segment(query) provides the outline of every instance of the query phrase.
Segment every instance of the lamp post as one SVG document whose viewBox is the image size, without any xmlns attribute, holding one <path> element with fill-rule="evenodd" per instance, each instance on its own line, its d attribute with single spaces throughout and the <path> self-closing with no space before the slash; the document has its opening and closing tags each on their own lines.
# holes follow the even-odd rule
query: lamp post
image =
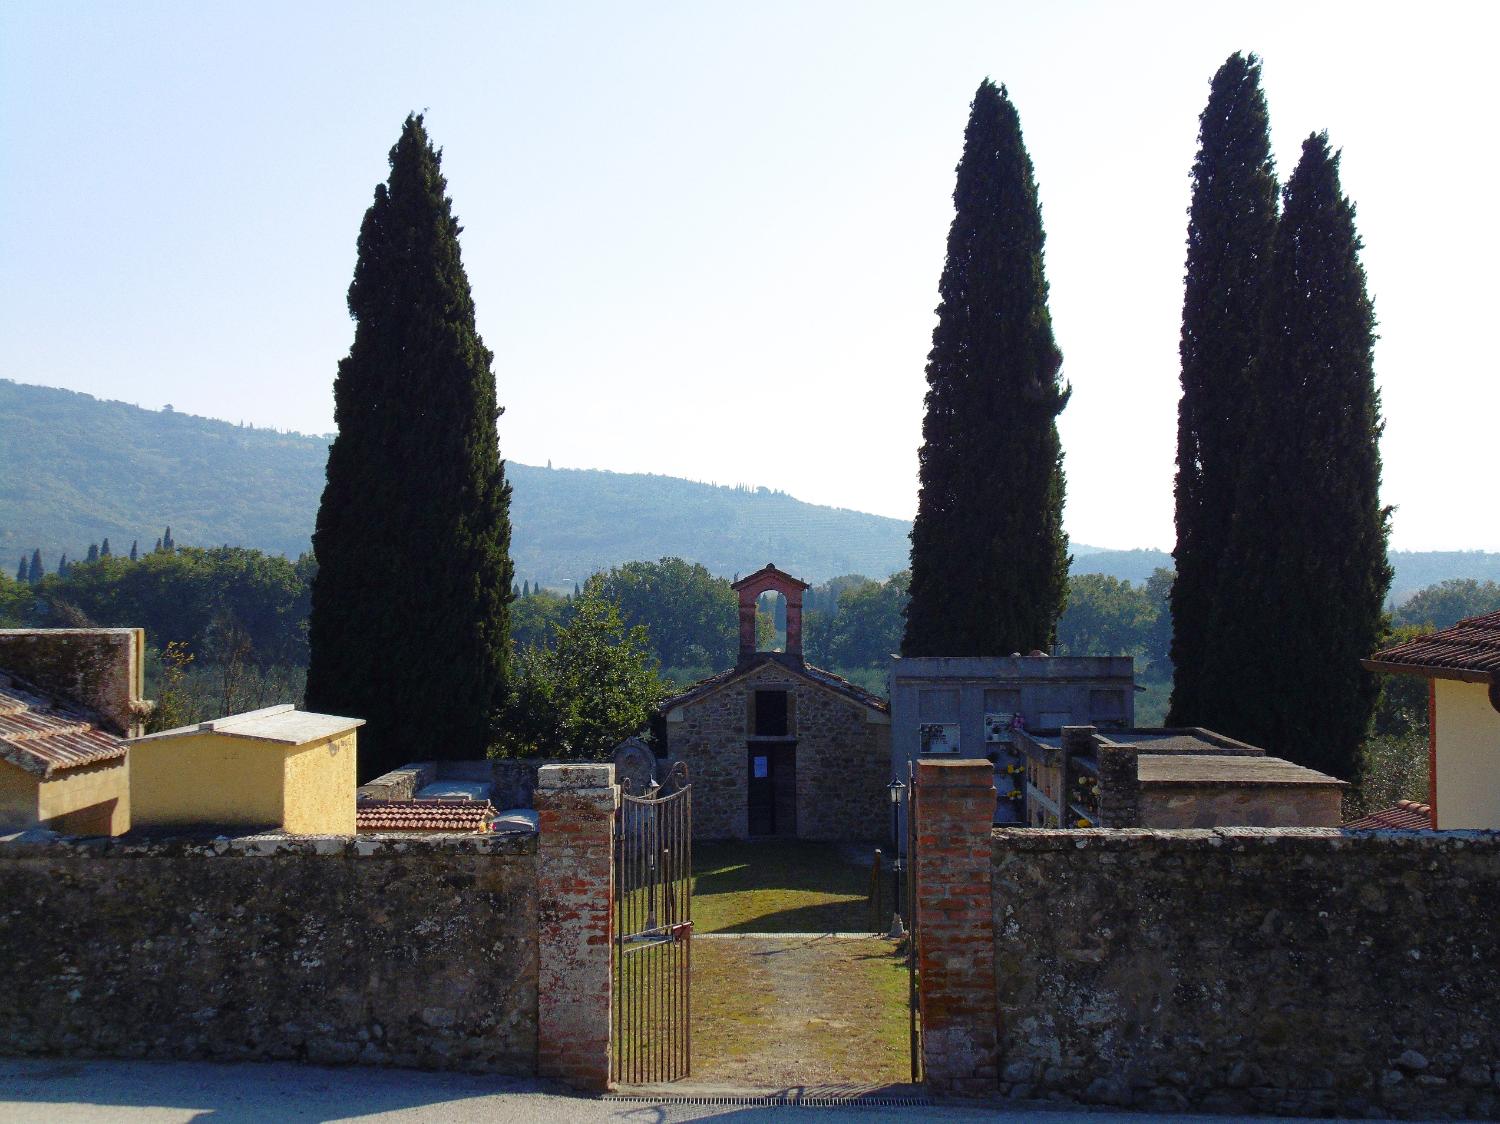
<svg viewBox="0 0 1500 1124">
<path fill-rule="evenodd" d="M 900 880 L 904 868 L 900 826 L 900 808 L 906 792 L 906 785 L 894 778 L 887 787 L 892 813 L 892 826 L 894 859 L 891 865 L 892 877 L 892 887 L 893 919 L 890 936 L 895 939 L 905 935 L 901 917 Z"/>
</svg>

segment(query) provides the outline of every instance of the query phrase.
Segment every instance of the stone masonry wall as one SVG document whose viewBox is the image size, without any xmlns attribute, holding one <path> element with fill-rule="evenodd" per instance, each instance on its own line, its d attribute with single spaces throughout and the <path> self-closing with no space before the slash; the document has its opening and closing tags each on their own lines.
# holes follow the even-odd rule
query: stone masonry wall
<svg viewBox="0 0 1500 1124">
<path fill-rule="evenodd" d="M 1246 826 L 1311 827 L 1335 826 L 1342 821 L 1342 791 L 1332 786 L 1271 785 L 1241 786 L 1214 784 L 1142 785 L 1139 801 L 1140 823 L 1155 828 L 1186 828 L 1229 824 Z"/>
<path fill-rule="evenodd" d="M 1232 828 L 1165 832 L 997 830 L 992 834 L 999 1089 L 1005 1096 L 1183 1111 L 1250 1113 L 1491 1117 L 1500 1111 L 1500 929 L 1493 914 L 1500 895 L 1500 833 L 1342 833 L 1335 830 Z"/>
<path fill-rule="evenodd" d="M 96 712 L 111 731 L 122 736 L 138 736 L 150 706 L 138 695 L 142 670 L 138 663 L 141 630 L 131 628 L 94 628 L 86 629 L 0 629 L 0 667 Z"/>
<path fill-rule="evenodd" d="M 0 948 L 5 950 L 5 987 L 0 990 L 0 1050 L 6 1053 L 239 1060 L 284 1059 L 458 1069 L 524 1075 L 536 1072 L 538 1003 L 536 839 L 535 835 L 432 837 L 260 837 L 202 842 L 128 843 L 111 839 L 0 843 Z"/>
<path fill-rule="evenodd" d="M 747 720 L 749 695 L 755 690 L 782 689 L 789 691 L 796 743 L 797 835 L 814 840 L 867 840 L 885 838 L 890 830 L 886 787 L 890 771 L 890 724 L 869 721 L 869 709 L 769 661 L 742 677 L 681 707 L 682 720 L 666 723 L 669 761 L 686 761 L 694 787 L 694 837 L 701 839 L 745 838 L 748 834 Z"/>
</svg>

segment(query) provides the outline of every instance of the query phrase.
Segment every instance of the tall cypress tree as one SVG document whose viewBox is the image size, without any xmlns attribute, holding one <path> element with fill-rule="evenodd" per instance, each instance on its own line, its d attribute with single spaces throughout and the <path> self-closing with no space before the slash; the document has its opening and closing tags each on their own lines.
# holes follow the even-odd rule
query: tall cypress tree
<svg viewBox="0 0 1500 1124">
<path fill-rule="evenodd" d="M 349 355 L 340 362 L 334 390 L 337 426 L 313 540 L 319 567 L 312 591 L 306 702 L 310 708 L 367 719 L 360 736 L 360 774 L 368 778 L 415 758 L 483 758 L 488 745 L 490 714 L 504 691 L 513 568 L 509 558 L 509 490 L 499 452 L 493 359 L 479 336 L 445 180 L 420 116 L 409 116 L 390 155 L 391 174 L 363 218 L 348 305 L 357 327 Z"/>
<path fill-rule="evenodd" d="M 948 236 L 938 315 L 928 362 L 918 511 L 911 534 L 911 593 L 902 648 L 903 655 L 1001 655 L 1051 647 L 1066 597 L 1069 558 L 1062 523 L 1064 480 L 1056 419 L 1070 396 L 1059 376 L 1062 358 L 1052 333 L 1043 263 L 1044 234 L 1031 161 L 1023 143 L 1019 118 L 1006 90 L 985 79 L 973 99 L 954 193 L 955 215 Z"/>
<path fill-rule="evenodd" d="M 1340 189 L 1337 155 L 1330 152 L 1326 133 L 1305 140 L 1300 161 L 1286 185 L 1266 291 L 1259 347 L 1250 374 L 1256 393 L 1236 496 L 1236 509 L 1219 584 L 1210 672 L 1238 686 L 1220 702 L 1224 731 L 1305 765 L 1353 779 L 1376 696 L 1376 684 L 1358 662 L 1376 648 L 1381 632 L 1382 608 L 1391 578 L 1386 552 L 1390 509 L 1380 506 L 1379 399 L 1373 376 L 1374 313 L 1360 259 L 1354 207 Z"/>
<path fill-rule="evenodd" d="M 106 536 L 102 542 L 99 553 L 100 557 L 111 557 L 111 549 L 109 540 Z"/>
<path fill-rule="evenodd" d="M 1212 632 L 1213 607 L 1235 502 L 1234 497 L 1249 416 L 1248 369 L 1257 347 L 1267 268 L 1276 227 L 1276 181 L 1269 136 L 1269 119 L 1257 56 L 1235 53 L 1214 74 L 1209 100 L 1200 117 L 1199 150 L 1194 166 L 1180 347 L 1182 396 L 1179 402 L 1176 492 L 1176 577 L 1171 594 L 1173 690 L 1168 723 L 1217 727 L 1223 722 L 1222 701 L 1238 689 L 1233 679 L 1210 681 L 1206 654 L 1217 641 Z"/>
<path fill-rule="evenodd" d="M 16 576 L 16 582 L 26 582 L 28 579 L 28 560 L 23 552 L 20 558 Z"/>
<path fill-rule="evenodd" d="M 138 559 L 138 540 L 133 540 L 131 546 L 129 554 L 129 560 L 135 563 Z"/>
<path fill-rule="evenodd" d="M 45 575 L 45 571 L 39 548 L 33 550 L 27 574 L 27 579 L 30 584 L 34 585 L 39 583 Z"/>
</svg>

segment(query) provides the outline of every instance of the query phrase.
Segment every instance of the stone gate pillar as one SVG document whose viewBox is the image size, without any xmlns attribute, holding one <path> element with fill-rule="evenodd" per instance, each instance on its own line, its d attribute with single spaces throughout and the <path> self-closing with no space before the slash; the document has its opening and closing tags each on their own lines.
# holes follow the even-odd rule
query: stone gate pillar
<svg viewBox="0 0 1500 1124">
<path fill-rule="evenodd" d="M 611 951 L 613 936 L 613 828 L 618 800 L 613 764 L 546 765 L 540 768 L 534 802 L 538 815 L 538 1072 L 543 1076 L 558 1078 L 578 1088 L 598 1091 L 608 1087 L 611 1061 L 612 992 Z"/>
<path fill-rule="evenodd" d="M 923 1057 L 927 1081 L 937 1093 L 983 1096 L 996 1092 L 998 1037 L 992 885 L 992 847 L 990 837 L 996 802 L 993 765 L 985 760 L 920 760 L 917 767 L 915 876 Z"/>
</svg>

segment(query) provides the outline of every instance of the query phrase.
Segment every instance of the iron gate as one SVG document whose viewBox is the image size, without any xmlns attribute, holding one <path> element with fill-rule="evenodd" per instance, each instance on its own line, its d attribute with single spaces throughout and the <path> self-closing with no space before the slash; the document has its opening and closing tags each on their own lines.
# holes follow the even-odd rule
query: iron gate
<svg viewBox="0 0 1500 1124">
<path fill-rule="evenodd" d="M 612 1079 L 618 1083 L 636 1084 L 677 1081 L 689 1075 L 691 1056 L 691 787 L 684 762 L 671 768 L 665 787 L 638 797 L 630 792 L 629 782 L 624 782 L 615 835 L 614 1049 L 612 1053 Z"/>
</svg>

